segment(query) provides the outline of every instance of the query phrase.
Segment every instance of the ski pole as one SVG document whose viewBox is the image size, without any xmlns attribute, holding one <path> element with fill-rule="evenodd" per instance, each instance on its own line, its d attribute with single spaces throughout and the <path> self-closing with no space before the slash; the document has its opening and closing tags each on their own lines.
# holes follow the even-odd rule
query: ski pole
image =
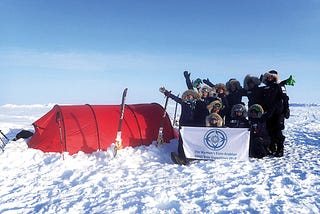
<svg viewBox="0 0 320 214">
<path fill-rule="evenodd" d="M 174 117 L 173 122 L 173 126 L 177 125 L 176 124 L 176 118 L 177 112 L 178 102 L 176 102 L 175 107 Z M 178 94 L 177 96 L 178 98 L 180 94 Z"/>
</svg>

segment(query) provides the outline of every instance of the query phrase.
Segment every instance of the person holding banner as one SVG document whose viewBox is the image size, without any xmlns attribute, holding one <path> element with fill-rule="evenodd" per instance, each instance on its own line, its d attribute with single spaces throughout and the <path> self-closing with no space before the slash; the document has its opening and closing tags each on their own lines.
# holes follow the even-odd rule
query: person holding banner
<svg viewBox="0 0 320 214">
<path fill-rule="evenodd" d="M 246 90 L 246 95 L 248 99 L 248 105 L 249 107 L 253 105 L 253 104 L 260 103 L 260 101 L 258 100 L 261 96 L 260 97 L 261 92 L 261 88 L 259 88 L 260 83 L 261 85 L 261 80 L 257 77 L 256 76 L 252 76 L 248 74 L 248 75 L 245 76 L 243 86 L 244 86 L 244 90 Z"/>
</svg>

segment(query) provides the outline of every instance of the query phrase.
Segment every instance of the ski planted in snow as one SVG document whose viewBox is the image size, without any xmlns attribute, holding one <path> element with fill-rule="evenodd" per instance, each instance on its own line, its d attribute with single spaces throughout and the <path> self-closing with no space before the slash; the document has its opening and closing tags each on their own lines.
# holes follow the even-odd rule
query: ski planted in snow
<svg viewBox="0 0 320 214">
<path fill-rule="evenodd" d="M 0 147 L 2 151 L 3 152 L 4 152 L 4 148 L 8 142 L 10 141 L 8 137 L 0 130 L 1 135 L 7 140 L 7 143 L 1 138 L 3 137 L 0 137 L 0 142 L 1 140 L 0 144 L 1 142 Z"/>
<path fill-rule="evenodd" d="M 173 126 L 178 126 L 178 122 L 176 118 L 177 117 L 177 113 L 178 103 L 177 101 L 175 105 L 174 117 L 173 122 Z M 181 95 L 179 94 L 176 96 L 178 97 Z"/>
<path fill-rule="evenodd" d="M 121 105 L 120 108 L 120 119 L 119 119 L 117 135 L 115 140 L 115 144 L 113 154 L 114 158 L 117 154 L 117 150 L 122 149 L 122 136 L 121 138 L 122 130 L 122 124 L 124 115 L 125 103 L 127 92 L 128 88 L 125 88 L 123 92 Z"/>
<path fill-rule="evenodd" d="M 4 148 L 6 144 L 2 139 L 1 137 L 0 140 L 1 141 L 0 144 L 1 142 L 0 147 L 2 152 L 4 152 Z"/>
<path fill-rule="evenodd" d="M 159 129 L 157 141 L 156 146 L 160 146 L 159 145 L 164 143 L 163 133 L 163 129 L 164 123 L 167 113 L 166 111 L 168 103 L 169 98 L 170 97 L 166 96 L 164 108 L 162 117 Z M 162 93 L 163 93 L 167 90 L 163 87 L 162 87 L 158 90 Z"/>
</svg>

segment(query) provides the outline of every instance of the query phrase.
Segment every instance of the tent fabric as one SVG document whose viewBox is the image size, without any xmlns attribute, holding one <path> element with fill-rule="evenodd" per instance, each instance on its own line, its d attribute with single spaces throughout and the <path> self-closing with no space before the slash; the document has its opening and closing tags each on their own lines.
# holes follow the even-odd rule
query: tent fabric
<svg viewBox="0 0 320 214">
<path fill-rule="evenodd" d="M 33 123 L 35 132 L 28 144 L 29 148 L 39 149 L 45 152 L 67 152 L 71 155 L 81 151 L 87 153 L 91 153 L 98 150 L 107 150 L 115 140 L 117 132 L 120 115 L 120 105 L 87 105 L 55 105 L 49 112 Z M 132 146 L 149 145 L 157 139 L 159 130 L 164 110 L 162 106 L 156 103 L 149 104 L 135 104 L 125 105 L 124 116 L 122 124 L 122 147 Z M 167 113 L 163 126 L 164 141 L 168 142 L 172 139 L 177 137 L 177 133 L 172 125 L 169 117 Z"/>
</svg>

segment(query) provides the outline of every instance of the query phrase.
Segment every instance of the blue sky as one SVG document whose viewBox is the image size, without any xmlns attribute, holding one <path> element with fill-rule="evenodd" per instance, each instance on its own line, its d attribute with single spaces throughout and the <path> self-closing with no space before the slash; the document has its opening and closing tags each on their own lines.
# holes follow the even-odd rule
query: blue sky
<svg viewBox="0 0 320 214">
<path fill-rule="evenodd" d="M 164 98 L 159 92 L 159 87 L 164 86 L 177 94 L 186 90 L 183 70 L 191 71 L 191 78 L 208 78 L 215 83 L 224 83 L 231 78 L 236 78 L 242 83 L 246 74 L 259 76 L 272 69 L 277 70 L 283 80 L 291 74 L 296 78 L 296 85 L 287 87 L 291 103 L 320 103 L 320 87 L 318 71 L 320 67 L 320 0 L 293 0 L 287 1 L 271 0 L 265 1 L 245 0 L 241 1 L 189 0 L 136 1 L 60 0 L 51 1 L 37 0 L 0 0 L 0 69 L 1 73 L 0 94 L 0 104 L 41 104 L 52 103 L 85 104 L 119 104 L 123 88 L 128 87 L 128 103 L 155 102 L 164 103 Z"/>
</svg>

